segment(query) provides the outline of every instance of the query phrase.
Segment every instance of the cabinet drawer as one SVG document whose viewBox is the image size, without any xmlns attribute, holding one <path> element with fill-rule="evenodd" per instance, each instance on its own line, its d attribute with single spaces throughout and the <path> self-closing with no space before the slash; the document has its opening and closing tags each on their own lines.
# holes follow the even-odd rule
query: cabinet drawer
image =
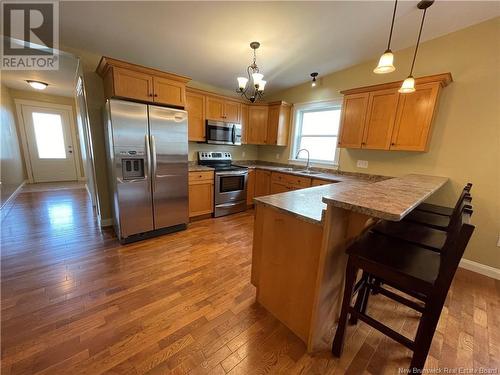
<svg viewBox="0 0 500 375">
<path fill-rule="evenodd" d="M 292 175 L 280 173 L 273 172 L 272 175 L 272 179 L 273 181 L 282 182 L 299 187 L 310 187 L 311 185 L 311 179 L 307 177 L 303 177 Z"/>
<path fill-rule="evenodd" d="M 213 184 L 214 176 L 214 172 L 210 171 L 192 171 L 194 172 L 189 172 L 189 183 L 191 184 L 195 184 L 202 181 L 204 182 L 211 181 Z"/>
</svg>

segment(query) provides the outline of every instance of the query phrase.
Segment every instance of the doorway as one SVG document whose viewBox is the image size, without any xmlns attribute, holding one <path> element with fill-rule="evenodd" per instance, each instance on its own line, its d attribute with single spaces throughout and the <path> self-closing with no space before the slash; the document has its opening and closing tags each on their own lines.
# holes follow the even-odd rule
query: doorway
<svg viewBox="0 0 500 375">
<path fill-rule="evenodd" d="M 47 103 L 20 101 L 17 103 L 22 125 L 21 135 L 26 167 L 30 181 L 36 183 L 66 181 L 76 181 L 81 176 L 78 154 L 78 148 L 73 120 L 72 107 Z"/>
</svg>

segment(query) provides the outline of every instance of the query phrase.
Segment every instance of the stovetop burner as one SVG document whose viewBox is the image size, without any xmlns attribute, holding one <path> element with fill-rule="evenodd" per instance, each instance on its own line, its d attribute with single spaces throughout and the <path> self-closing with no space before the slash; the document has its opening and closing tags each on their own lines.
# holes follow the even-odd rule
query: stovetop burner
<svg viewBox="0 0 500 375">
<path fill-rule="evenodd" d="M 228 165 L 230 166 L 225 165 L 221 166 L 214 165 L 213 167 L 215 170 L 216 171 L 236 171 L 249 169 L 246 167 L 239 166 L 233 165 Z"/>
</svg>

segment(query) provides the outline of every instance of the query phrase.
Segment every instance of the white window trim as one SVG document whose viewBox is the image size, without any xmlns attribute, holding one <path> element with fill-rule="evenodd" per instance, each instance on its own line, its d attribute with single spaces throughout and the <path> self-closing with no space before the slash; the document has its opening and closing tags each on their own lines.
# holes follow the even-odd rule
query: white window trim
<svg viewBox="0 0 500 375">
<path fill-rule="evenodd" d="M 300 128 L 300 124 L 298 124 L 299 112 L 305 110 L 312 110 L 326 107 L 328 106 L 342 108 L 342 98 L 336 99 L 299 103 L 293 105 L 292 112 L 292 125 L 291 144 L 289 158 L 290 164 L 303 165 L 305 166 L 307 162 L 306 153 L 302 152 L 298 159 L 294 158 L 298 149 L 298 140 L 299 136 L 298 131 Z M 334 157 L 334 161 L 330 163 L 320 160 L 310 159 L 310 165 L 313 166 L 331 168 L 339 168 L 339 160 L 340 150 L 337 146 Z"/>
</svg>

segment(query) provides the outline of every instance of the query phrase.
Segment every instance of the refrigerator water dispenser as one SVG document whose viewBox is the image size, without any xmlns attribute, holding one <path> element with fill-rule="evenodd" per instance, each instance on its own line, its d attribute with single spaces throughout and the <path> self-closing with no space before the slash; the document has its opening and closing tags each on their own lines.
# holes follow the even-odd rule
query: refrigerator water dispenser
<svg viewBox="0 0 500 375">
<path fill-rule="evenodd" d="M 144 171 L 144 158 L 123 158 L 122 161 L 122 170 L 123 180 L 129 180 L 141 178 L 145 178 Z"/>
</svg>

